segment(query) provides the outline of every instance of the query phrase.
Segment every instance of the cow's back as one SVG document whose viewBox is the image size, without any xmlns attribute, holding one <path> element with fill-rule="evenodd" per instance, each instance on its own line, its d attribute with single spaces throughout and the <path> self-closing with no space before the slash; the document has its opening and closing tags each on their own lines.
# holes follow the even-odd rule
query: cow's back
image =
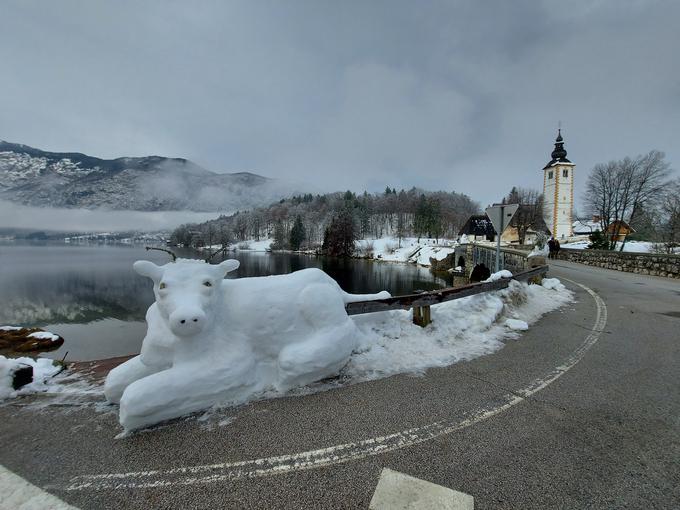
<svg viewBox="0 0 680 510">
<path fill-rule="evenodd" d="M 275 356 L 282 347 L 296 341 L 300 341 L 315 333 L 316 326 L 309 319 L 309 307 L 326 306 L 337 308 L 344 314 L 344 305 L 341 298 L 336 301 L 327 297 L 336 293 L 340 296 L 341 290 L 335 281 L 319 269 L 311 268 L 284 275 L 223 280 L 222 285 L 224 296 L 224 312 L 219 319 L 224 330 L 233 334 L 243 334 L 249 341 L 255 350 L 259 350 L 270 356 Z M 323 302 L 310 300 L 310 293 L 314 293 L 315 289 L 319 289 L 326 297 Z"/>
</svg>

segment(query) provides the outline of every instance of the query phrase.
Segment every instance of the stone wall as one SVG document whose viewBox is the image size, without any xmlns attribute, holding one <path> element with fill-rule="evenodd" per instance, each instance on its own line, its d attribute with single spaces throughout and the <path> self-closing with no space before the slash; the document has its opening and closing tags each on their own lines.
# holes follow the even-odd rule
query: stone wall
<svg viewBox="0 0 680 510">
<path fill-rule="evenodd" d="M 640 274 L 674 278 L 680 278 L 680 255 L 633 253 L 602 250 L 588 250 L 570 249 L 562 247 L 557 258 L 587 265 Z"/>
</svg>

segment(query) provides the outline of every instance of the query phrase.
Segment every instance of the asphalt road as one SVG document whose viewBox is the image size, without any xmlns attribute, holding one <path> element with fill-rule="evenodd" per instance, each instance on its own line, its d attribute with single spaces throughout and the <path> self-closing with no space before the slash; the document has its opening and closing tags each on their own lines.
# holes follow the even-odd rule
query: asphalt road
<svg viewBox="0 0 680 510">
<path fill-rule="evenodd" d="M 545 316 L 518 340 L 510 342 L 498 353 L 446 368 L 429 370 L 424 377 L 398 376 L 309 395 L 263 401 L 216 414 L 201 422 L 192 417 L 122 439 L 113 439 L 120 430 L 114 413 L 97 403 L 55 402 L 42 396 L 21 399 L 0 407 L 0 464 L 79 508 L 367 508 L 383 466 L 473 495 L 477 508 L 680 508 L 680 281 L 635 275 L 557 261 L 551 265 L 551 275 L 561 278 L 576 294 L 576 303 Z"/>
</svg>

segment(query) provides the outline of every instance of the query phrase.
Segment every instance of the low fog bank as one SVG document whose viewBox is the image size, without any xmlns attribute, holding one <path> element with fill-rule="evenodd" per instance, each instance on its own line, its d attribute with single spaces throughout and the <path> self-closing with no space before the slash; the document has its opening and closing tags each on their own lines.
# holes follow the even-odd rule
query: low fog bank
<svg viewBox="0 0 680 510">
<path fill-rule="evenodd" d="M 183 223 L 203 222 L 218 217 L 220 213 L 200 213 L 188 211 L 162 211 L 152 212 L 130 211 L 114 211 L 102 209 L 84 209 L 42 208 L 25 206 L 6 201 L 0 200 L 0 228 L 35 229 L 35 230 L 81 232 L 148 231 L 155 231 L 171 229 Z"/>
</svg>

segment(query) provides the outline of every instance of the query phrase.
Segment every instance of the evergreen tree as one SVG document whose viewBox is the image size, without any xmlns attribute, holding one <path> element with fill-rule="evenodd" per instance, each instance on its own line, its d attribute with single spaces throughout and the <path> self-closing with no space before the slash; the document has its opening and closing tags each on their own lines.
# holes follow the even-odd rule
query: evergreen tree
<svg viewBox="0 0 680 510">
<path fill-rule="evenodd" d="M 597 230 L 591 234 L 590 234 L 589 238 L 591 242 L 588 246 L 589 249 L 604 250 L 610 250 L 610 243 L 608 239 L 603 234 L 600 230 Z"/>
<path fill-rule="evenodd" d="M 427 230 L 428 218 L 428 210 L 427 201 L 425 195 L 421 194 L 418 201 L 415 213 L 414 224 L 414 228 L 416 233 L 418 237 L 418 242 L 420 242 L 420 237 L 425 234 Z"/>
<path fill-rule="evenodd" d="M 300 215 L 299 214 L 296 218 L 293 226 L 290 233 L 290 246 L 292 250 L 299 250 L 301 245 L 305 241 L 306 237 L 306 233 L 305 228 Z"/>
<path fill-rule="evenodd" d="M 331 256 L 342 256 L 349 257 L 354 253 L 356 237 L 356 232 L 354 223 L 354 219 L 351 212 L 348 208 L 343 208 L 332 220 L 324 234 L 324 239 L 322 248 L 324 253 Z"/>
<path fill-rule="evenodd" d="M 272 249 L 276 249 L 280 250 L 288 248 L 287 240 L 286 231 L 282 221 L 278 220 L 275 225 L 273 238 Z"/>
</svg>

